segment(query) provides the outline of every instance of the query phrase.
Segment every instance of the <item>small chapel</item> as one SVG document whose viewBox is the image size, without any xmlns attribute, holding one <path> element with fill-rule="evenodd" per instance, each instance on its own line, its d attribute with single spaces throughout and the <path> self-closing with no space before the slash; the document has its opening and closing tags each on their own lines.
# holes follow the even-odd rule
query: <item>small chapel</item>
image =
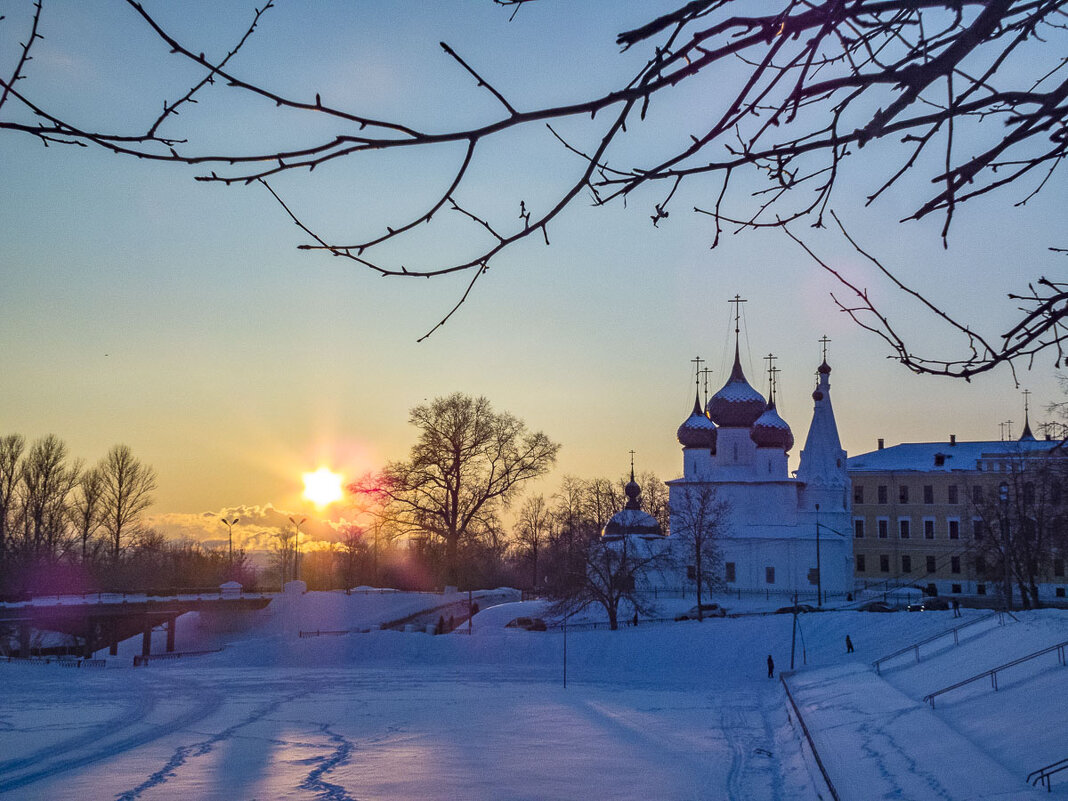
<svg viewBox="0 0 1068 801">
<path fill-rule="evenodd" d="M 692 490 L 712 486 L 716 497 L 729 505 L 726 526 L 716 539 L 722 560 L 722 578 L 726 591 L 767 592 L 788 596 L 795 592 L 804 600 L 845 595 L 853 590 L 850 480 L 846 470 L 846 454 L 841 446 L 830 396 L 831 369 L 826 359 L 826 338 L 813 399 L 813 414 L 796 473 L 789 474 L 789 454 L 795 444 L 792 430 L 775 408 L 775 368 L 769 364 L 769 390 L 767 398 L 749 383 L 740 364 L 738 312 L 735 313 L 735 358 L 728 381 L 702 407 L 699 385 L 692 412 L 676 431 L 682 449 L 683 476 L 669 482 L 672 533 L 688 517 L 684 505 L 701 494 Z"/>
</svg>

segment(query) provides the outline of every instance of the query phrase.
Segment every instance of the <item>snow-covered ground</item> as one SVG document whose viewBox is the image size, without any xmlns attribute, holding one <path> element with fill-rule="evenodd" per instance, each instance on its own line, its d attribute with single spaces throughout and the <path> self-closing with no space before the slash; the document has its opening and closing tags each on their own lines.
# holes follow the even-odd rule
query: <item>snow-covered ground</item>
<svg viewBox="0 0 1068 801">
<path fill-rule="evenodd" d="M 471 629 L 444 636 L 387 631 L 298 638 L 297 631 L 365 630 L 451 600 L 415 594 L 312 593 L 277 598 L 268 609 L 242 620 L 179 619 L 178 649 L 223 648 L 217 653 L 131 668 L 140 640 L 125 643 L 104 669 L 71 669 L 53 665 L 0 664 L 0 794 L 6 799 L 470 799 L 830 799 L 830 795 L 779 681 L 767 679 L 766 658 L 771 653 L 779 670 L 789 669 L 793 621 L 790 615 L 759 615 L 601 630 L 573 630 L 565 638 L 561 631 L 533 632 L 504 628 L 513 617 L 549 615 L 539 602 L 492 604 L 515 594 L 484 595 Z M 871 660 L 961 622 L 947 612 L 876 614 L 841 611 L 801 615 L 790 687 L 841 799 L 909 799 L 1042 798 L 1023 783 L 1027 772 L 1068 755 L 1068 673 L 1054 654 L 1004 673 L 996 693 L 983 682 L 939 697 L 933 710 L 921 698 L 939 687 L 1068 638 L 1068 612 L 1019 613 L 1020 622 L 984 623 L 922 649 L 919 664 L 911 655 L 886 664 L 877 676 Z M 691 607 L 693 599 L 662 602 L 665 617 Z M 1068 797 L 1068 775 L 1054 776 L 1054 797 Z M 963 623 L 984 613 L 965 609 Z M 857 648 L 845 654 L 846 633 Z"/>
</svg>

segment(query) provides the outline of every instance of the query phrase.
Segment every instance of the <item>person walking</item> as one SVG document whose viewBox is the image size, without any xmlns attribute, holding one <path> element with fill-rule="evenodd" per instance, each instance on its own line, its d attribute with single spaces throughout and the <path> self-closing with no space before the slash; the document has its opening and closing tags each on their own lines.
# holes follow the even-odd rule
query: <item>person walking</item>
<svg viewBox="0 0 1068 801">
<path fill-rule="evenodd" d="M 638 620 L 639 616 L 637 611 L 635 611 L 632 622 L 632 627 L 637 627 L 638 623 Z"/>
<path fill-rule="evenodd" d="M 956 618 L 962 617 L 961 616 L 959 599 L 953 599 L 952 603 L 953 615 Z"/>
<path fill-rule="evenodd" d="M 772 655 L 768 654 L 767 658 L 768 678 L 774 678 L 774 663 Z"/>
<path fill-rule="evenodd" d="M 846 647 L 847 651 L 847 654 L 854 653 L 854 646 L 851 639 L 848 633 L 845 638 Z"/>
</svg>

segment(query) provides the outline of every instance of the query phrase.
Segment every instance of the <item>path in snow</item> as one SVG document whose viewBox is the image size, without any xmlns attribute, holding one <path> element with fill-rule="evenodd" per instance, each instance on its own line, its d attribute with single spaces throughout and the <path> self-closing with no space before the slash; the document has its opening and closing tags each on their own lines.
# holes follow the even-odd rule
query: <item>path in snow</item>
<svg viewBox="0 0 1068 801">
<path fill-rule="evenodd" d="M 427 670 L 172 669 L 136 673 L 136 695 L 155 701 L 144 721 L 130 723 L 128 712 L 90 722 L 76 736 L 57 742 L 49 757 L 32 747 L 0 768 L 0 789 L 6 799 L 75 798 L 150 801 L 180 797 L 224 801 L 247 799 L 324 799 L 328 801 L 441 798 L 488 799 L 572 799 L 578 796 L 630 799 L 816 800 L 807 771 L 800 769 L 799 743 L 782 712 L 779 683 L 749 680 L 724 693 L 705 688 L 660 689 L 581 684 L 564 689 L 556 682 L 503 680 L 484 670 L 429 675 Z M 76 697 L 114 701 L 132 672 L 74 675 L 62 692 L 51 691 L 53 709 L 44 707 L 37 682 L 16 682 L 12 705 L 36 703 L 39 711 L 31 718 L 15 714 L 12 727 L 0 733 L 6 753 L 19 752 L 18 742 L 64 714 L 62 708 Z M 163 701 L 177 692 L 181 700 Z"/>
</svg>

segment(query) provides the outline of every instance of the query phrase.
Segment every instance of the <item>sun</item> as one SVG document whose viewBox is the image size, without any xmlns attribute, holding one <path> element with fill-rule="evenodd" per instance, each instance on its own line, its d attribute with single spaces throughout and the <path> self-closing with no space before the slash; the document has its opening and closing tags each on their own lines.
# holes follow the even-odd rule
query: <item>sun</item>
<svg viewBox="0 0 1068 801">
<path fill-rule="evenodd" d="M 343 478 L 341 474 L 332 471 L 325 467 L 321 467 L 314 472 L 303 473 L 303 479 L 305 487 L 303 497 L 320 507 L 328 505 L 339 500 L 343 497 L 342 484 Z"/>
</svg>

